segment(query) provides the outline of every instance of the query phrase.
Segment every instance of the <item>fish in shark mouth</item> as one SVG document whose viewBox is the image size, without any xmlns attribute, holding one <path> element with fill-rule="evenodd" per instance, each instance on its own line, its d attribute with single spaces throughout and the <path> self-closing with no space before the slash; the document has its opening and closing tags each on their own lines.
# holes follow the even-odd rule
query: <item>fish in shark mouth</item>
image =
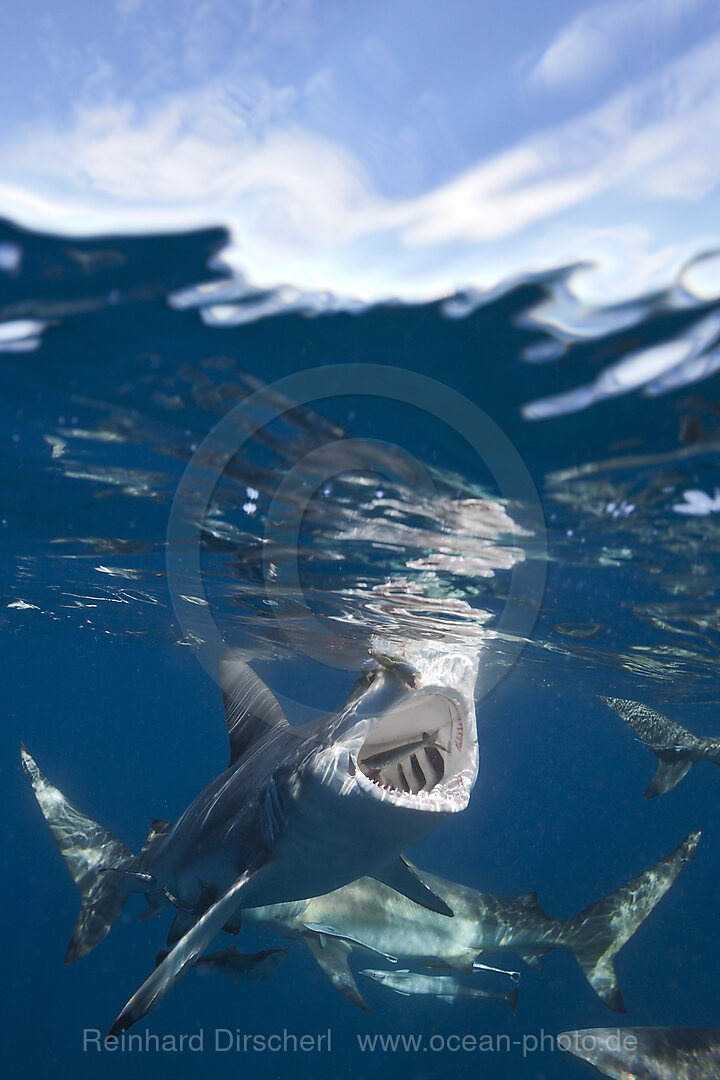
<svg viewBox="0 0 720 1080">
<path fill-rule="evenodd" d="M 466 747 L 461 704 L 446 694 L 434 693 L 417 696 L 389 711 L 371 731 L 352 766 L 359 786 L 370 792 L 368 783 L 381 790 L 382 797 L 400 806 L 454 812 L 464 809 L 468 802 L 470 792 L 466 777 L 473 772 L 474 746 Z M 426 720 L 434 724 L 432 735 L 422 728 Z M 422 730 L 418 740 L 418 725 Z"/>
</svg>

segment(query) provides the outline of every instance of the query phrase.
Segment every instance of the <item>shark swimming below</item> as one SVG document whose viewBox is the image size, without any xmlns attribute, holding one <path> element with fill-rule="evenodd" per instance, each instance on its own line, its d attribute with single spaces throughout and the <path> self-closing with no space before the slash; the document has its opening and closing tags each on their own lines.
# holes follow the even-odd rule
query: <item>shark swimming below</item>
<svg viewBox="0 0 720 1080">
<path fill-rule="evenodd" d="M 288 949 L 271 949 L 252 954 L 244 954 L 233 945 L 222 950 L 199 957 L 193 965 L 197 970 L 218 972 L 228 976 L 234 982 L 247 981 L 264 982 L 274 974 L 286 957 Z M 168 955 L 168 950 L 162 950 L 157 957 L 158 964 Z"/>
<path fill-rule="evenodd" d="M 600 698 L 631 727 L 642 742 L 655 754 L 659 761 L 656 773 L 644 795 L 646 799 L 654 798 L 671 790 L 679 783 L 696 762 L 703 760 L 720 765 L 720 738 L 695 735 L 679 724 L 639 702 L 607 697 Z"/>
<path fill-rule="evenodd" d="M 665 895 L 694 854 L 701 835 L 695 831 L 663 859 L 633 880 L 568 919 L 550 918 L 540 908 L 535 892 L 515 899 L 503 899 L 441 878 L 414 867 L 417 876 L 455 911 L 452 920 L 420 906 L 374 879 L 363 878 L 334 892 L 303 901 L 242 911 L 242 926 L 251 926 L 290 938 L 303 940 L 333 985 L 356 1006 L 369 1011 L 347 962 L 353 950 L 382 957 L 393 962 L 469 975 L 483 967 L 477 959 L 485 953 L 512 953 L 535 967 L 546 952 L 561 948 L 571 951 L 592 988 L 613 1011 L 625 1012 L 614 969 L 614 958 Z"/>
<path fill-rule="evenodd" d="M 341 887 L 359 876 L 371 876 L 449 919 L 453 910 L 419 878 L 400 853 L 442 819 L 466 808 L 478 769 L 474 692 L 477 665 L 462 657 L 420 670 L 406 661 L 370 660 L 342 708 L 324 719 L 297 727 L 291 727 L 267 685 L 241 660 L 228 656 L 219 663 L 231 751 L 229 767 L 207 786 L 174 824 L 155 820 L 139 856 L 69 803 L 49 782 L 23 746 L 22 759 L 41 808 L 82 896 L 82 907 L 65 960 L 71 962 L 86 954 L 104 938 L 133 892 L 146 894 L 149 918 L 172 905 L 177 911 L 173 946 L 117 1017 L 109 1033 L 117 1036 L 149 1012 L 205 950 L 221 929 L 236 930 L 242 908 L 296 901 Z M 436 733 L 446 752 L 433 751 L 423 762 L 422 779 L 408 766 L 412 781 L 402 785 L 392 749 L 425 741 L 424 732 Z M 386 754 L 389 766 L 368 768 L 364 760 Z M 431 676 L 440 670 L 450 681 L 434 684 Z"/>
<path fill-rule="evenodd" d="M 582 1060 L 594 1066 L 600 1073 L 615 1080 L 717 1080 L 720 1075 L 720 1028 L 666 1027 L 632 1027 L 583 1029 L 564 1032 L 557 1037 L 557 1045 Z"/>
</svg>

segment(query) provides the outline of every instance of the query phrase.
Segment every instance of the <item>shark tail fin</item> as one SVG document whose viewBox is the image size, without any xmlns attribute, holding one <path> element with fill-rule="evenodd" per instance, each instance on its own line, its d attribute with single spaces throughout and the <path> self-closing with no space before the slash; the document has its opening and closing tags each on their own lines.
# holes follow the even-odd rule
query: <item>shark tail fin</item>
<svg viewBox="0 0 720 1080">
<path fill-rule="evenodd" d="M 656 756 L 659 762 L 656 773 L 644 795 L 647 800 L 664 794 L 676 786 L 688 772 L 697 759 L 698 747 L 701 741 L 698 737 L 674 721 L 638 702 L 607 697 L 600 698 L 633 729 L 638 737 Z"/>
<path fill-rule="evenodd" d="M 564 945 L 572 951 L 586 978 L 599 997 L 615 1012 L 626 1012 L 614 969 L 614 958 L 671 887 L 688 861 L 692 860 L 701 834 L 696 832 L 691 834 L 672 852 L 654 866 L 625 885 L 582 911 L 574 917 L 566 921 L 562 935 Z"/>
<path fill-rule="evenodd" d="M 49 782 L 25 747 L 21 745 L 21 758 L 24 771 L 30 780 L 37 800 L 70 873 L 82 896 L 82 905 L 65 958 L 65 963 L 71 963 L 86 955 L 105 937 L 121 913 L 129 895 L 139 889 L 134 874 L 137 862 L 129 849 L 103 828 L 72 805 L 59 790 Z"/>
</svg>

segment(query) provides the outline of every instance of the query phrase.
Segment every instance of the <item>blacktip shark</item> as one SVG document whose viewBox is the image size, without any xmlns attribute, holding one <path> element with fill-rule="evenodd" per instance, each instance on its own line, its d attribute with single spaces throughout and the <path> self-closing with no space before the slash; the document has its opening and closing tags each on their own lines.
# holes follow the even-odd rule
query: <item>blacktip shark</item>
<svg viewBox="0 0 720 1080">
<path fill-rule="evenodd" d="M 582 1028 L 561 1033 L 556 1040 L 559 1047 L 595 1067 L 600 1073 L 615 1080 L 717 1080 L 720 1075 L 720 1028 L 681 1027 Z"/>
<path fill-rule="evenodd" d="M 693 858 L 701 834 L 695 831 L 662 860 L 618 889 L 568 919 L 551 918 L 544 913 L 534 892 L 515 899 L 503 899 L 444 879 L 413 867 L 417 876 L 455 911 L 451 920 L 418 905 L 381 882 L 365 877 L 332 893 L 299 902 L 242 911 L 243 924 L 304 941 L 332 984 L 357 1007 L 370 1011 L 349 968 L 348 957 L 355 950 L 405 964 L 469 975 L 485 966 L 477 959 L 485 953 L 513 953 L 532 966 L 539 966 L 539 957 L 551 950 L 562 948 L 571 951 L 595 993 L 614 1011 L 626 1011 L 614 970 L 614 958 L 675 882 L 687 862 Z"/>
<path fill-rule="evenodd" d="M 644 795 L 646 799 L 654 798 L 671 790 L 679 783 L 696 762 L 703 760 L 720 765 L 720 738 L 695 735 L 679 724 L 639 702 L 607 697 L 600 698 L 631 727 L 639 738 L 660 760 L 655 776 Z"/>
<path fill-rule="evenodd" d="M 406 969 L 389 970 L 375 969 L 362 969 L 360 974 L 377 982 L 398 994 L 405 996 L 421 995 L 434 997 L 449 1004 L 462 1000 L 482 998 L 501 1000 L 507 1004 L 511 1012 L 515 1012 L 518 999 L 518 990 L 516 986 L 505 992 L 495 992 L 461 982 L 456 976 L 448 975 L 440 976 L 420 974 Z"/>
<path fill-rule="evenodd" d="M 447 918 L 453 910 L 417 876 L 400 853 L 439 821 L 466 808 L 478 769 L 474 692 L 478 657 L 427 652 L 429 642 L 416 648 L 417 664 L 407 657 L 391 658 L 378 654 L 368 662 L 345 704 L 330 716 L 295 728 L 289 724 L 272 692 L 242 659 L 229 654 L 218 665 L 230 743 L 230 765 L 198 795 L 174 825 L 155 820 L 141 853 L 136 856 L 110 833 L 77 810 L 46 778 L 23 746 L 22 760 L 42 810 L 82 896 L 81 910 L 65 959 L 70 962 L 86 954 L 104 938 L 133 892 L 146 894 L 149 918 L 170 905 L 177 908 L 175 944 L 130 1000 L 110 1028 L 110 1035 L 119 1035 L 149 1012 L 202 954 L 221 928 L 234 929 L 242 908 L 299 900 L 335 889 L 366 874 Z M 420 740 L 425 732 L 436 732 L 446 751 L 425 761 L 421 780 L 409 766 L 410 781 L 401 784 L 398 761 L 384 768 L 366 768 L 365 759 Z"/>
</svg>

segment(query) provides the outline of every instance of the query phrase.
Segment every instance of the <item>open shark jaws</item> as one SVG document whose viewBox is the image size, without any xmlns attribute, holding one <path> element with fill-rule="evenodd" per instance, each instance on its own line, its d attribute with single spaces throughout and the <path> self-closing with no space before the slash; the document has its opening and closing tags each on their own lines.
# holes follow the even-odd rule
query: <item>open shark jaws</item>
<svg viewBox="0 0 720 1080">
<path fill-rule="evenodd" d="M 427 643 L 418 643 L 411 654 L 392 658 L 378 653 L 368 662 L 345 704 L 336 713 L 302 726 L 291 726 L 271 691 L 243 660 L 228 654 L 218 665 L 230 743 L 230 765 L 198 795 L 174 825 L 155 820 L 141 853 L 136 856 L 110 833 L 80 812 L 49 782 L 23 746 L 22 760 L 41 808 L 82 896 L 82 908 L 65 958 L 68 963 L 90 952 L 105 936 L 134 892 L 147 896 L 149 918 L 172 905 L 177 911 L 173 946 L 118 1015 L 108 1034 L 121 1034 L 156 1006 L 223 928 L 236 932 L 243 908 L 302 900 L 340 887 L 362 876 L 370 876 L 448 920 L 453 910 L 414 871 L 400 853 L 447 816 L 465 810 L 477 775 L 478 757 L 474 694 L 478 655 L 446 656 Z"/>
<path fill-rule="evenodd" d="M 334 987 L 359 1009 L 370 1010 L 348 965 L 352 952 L 459 976 L 469 976 L 481 970 L 499 971 L 482 963 L 485 954 L 514 954 L 534 968 L 549 950 L 566 949 L 573 954 L 591 987 L 612 1010 L 625 1011 L 614 968 L 615 957 L 672 886 L 688 861 L 692 859 L 701 833 L 693 833 L 659 863 L 569 919 L 555 919 L 544 914 L 534 893 L 507 900 L 441 878 L 411 867 L 419 881 L 455 913 L 453 919 L 424 907 L 376 879 L 365 876 L 326 895 L 238 910 L 222 929 L 235 933 L 248 926 L 304 942 Z M 127 891 L 107 887 L 109 877 L 124 883 L 124 875 L 108 875 L 102 870 L 111 860 L 118 868 L 138 863 L 126 847 L 71 805 L 43 775 L 25 750 L 24 763 L 41 807 L 83 897 L 83 906 L 66 958 L 69 962 L 86 953 L 105 936 L 127 899 Z M 187 962 L 240 979 L 267 979 L 284 959 L 285 950 L 270 950 L 247 956 L 232 946 L 214 954 L 192 956 Z M 400 975 L 401 983 L 388 977 L 400 968 L 369 976 L 401 994 L 434 993 L 436 997 L 497 996 L 456 989 L 451 993 L 442 981 L 410 972 Z M 198 919 L 192 911 L 177 911 L 166 941 L 170 948 L 183 941 Z M 141 919 L 157 914 L 170 902 L 162 895 L 147 893 L 151 906 Z M 150 834 L 150 850 L 170 826 L 156 820 Z M 516 994 L 498 994 L 514 1009 Z M 160 967 L 172 953 L 163 949 L 157 960 Z M 504 973 L 518 980 L 517 972 Z"/>
</svg>

